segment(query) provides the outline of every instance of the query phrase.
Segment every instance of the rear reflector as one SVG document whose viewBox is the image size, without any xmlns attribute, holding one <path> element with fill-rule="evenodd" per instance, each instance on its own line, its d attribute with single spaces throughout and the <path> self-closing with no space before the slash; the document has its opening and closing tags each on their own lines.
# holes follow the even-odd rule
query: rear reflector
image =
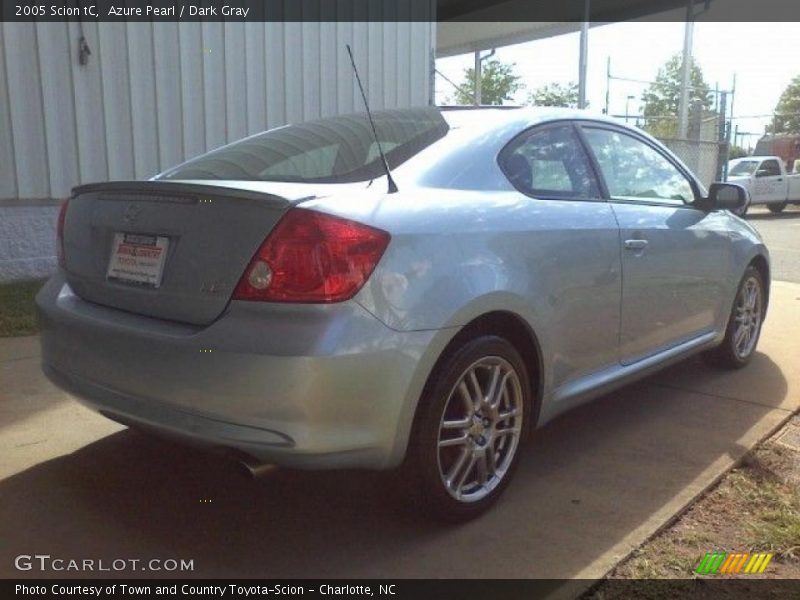
<svg viewBox="0 0 800 600">
<path fill-rule="evenodd" d="M 61 205 L 57 221 L 57 254 L 58 264 L 61 268 L 65 268 L 64 241 L 64 228 L 66 216 L 69 200 L 65 200 Z"/>
<path fill-rule="evenodd" d="M 262 243 L 239 282 L 233 296 L 235 300 L 305 303 L 334 303 L 352 298 L 364 285 L 382 256 L 390 240 L 390 236 L 387 232 L 352 221 L 310 210 L 295 208 L 286 214 Z"/>
</svg>

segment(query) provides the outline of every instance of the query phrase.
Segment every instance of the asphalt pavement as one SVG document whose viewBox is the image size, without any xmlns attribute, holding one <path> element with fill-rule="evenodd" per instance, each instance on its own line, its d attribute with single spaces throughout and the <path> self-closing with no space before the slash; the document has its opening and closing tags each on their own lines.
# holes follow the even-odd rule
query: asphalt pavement
<svg viewBox="0 0 800 600">
<path fill-rule="evenodd" d="M 770 310 L 756 356 L 747 368 L 734 372 L 714 370 L 698 359 L 688 360 L 559 418 L 541 430 L 524 450 L 514 482 L 494 509 L 476 521 L 460 526 L 432 525 L 404 507 L 394 473 L 276 471 L 262 480 L 251 481 L 226 460 L 128 430 L 83 408 L 40 375 L 37 337 L 0 339 L 0 546 L 0 577 L 154 576 L 294 578 L 429 577 L 458 578 L 599 578 L 698 497 L 748 451 L 788 419 L 800 405 L 800 209 L 792 207 L 778 217 L 755 209 L 749 220 L 766 238 L 773 256 L 774 277 L 799 283 L 773 282 Z M 193 560 L 193 572 L 126 571 L 103 573 L 17 571 L 13 565 L 16 555 L 36 553 L 65 558 L 169 558 Z"/>
<path fill-rule="evenodd" d="M 766 208 L 758 207 L 751 209 L 746 218 L 762 235 L 770 252 L 772 267 L 772 275 L 774 280 L 779 280 L 800 283 L 800 206 L 789 205 L 783 212 L 776 215 L 769 212 Z"/>
</svg>

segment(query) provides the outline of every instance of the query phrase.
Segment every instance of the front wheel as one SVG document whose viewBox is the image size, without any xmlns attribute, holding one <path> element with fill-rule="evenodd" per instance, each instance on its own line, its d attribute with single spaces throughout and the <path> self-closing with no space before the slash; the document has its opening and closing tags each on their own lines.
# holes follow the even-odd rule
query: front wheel
<svg viewBox="0 0 800 600">
<path fill-rule="evenodd" d="M 406 460 L 406 471 L 412 475 L 405 481 L 412 486 L 412 497 L 424 512 L 437 519 L 449 521 L 464 521 L 478 516 L 494 503 L 508 484 L 518 460 L 520 444 L 530 412 L 530 388 L 528 375 L 524 362 L 514 346 L 504 339 L 496 336 L 482 336 L 471 340 L 446 358 L 431 376 L 431 380 L 421 400 Z"/>
<path fill-rule="evenodd" d="M 736 369 L 744 366 L 752 359 L 760 334 L 766 307 L 766 296 L 764 280 L 760 272 L 751 265 L 747 269 L 740 283 L 729 320 L 725 337 L 721 345 L 704 355 L 712 364 L 726 368 Z"/>
<path fill-rule="evenodd" d="M 771 213 L 775 214 L 779 214 L 780 213 L 787 207 L 787 202 L 782 202 L 784 203 L 774 204 L 768 204 L 768 209 Z"/>
</svg>

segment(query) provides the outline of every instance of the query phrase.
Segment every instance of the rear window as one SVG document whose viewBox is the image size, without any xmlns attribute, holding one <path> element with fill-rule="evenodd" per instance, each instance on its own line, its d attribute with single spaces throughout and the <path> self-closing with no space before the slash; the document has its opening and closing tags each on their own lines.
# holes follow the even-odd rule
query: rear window
<svg viewBox="0 0 800 600">
<path fill-rule="evenodd" d="M 382 176 L 384 171 L 366 112 L 282 127 L 249 137 L 191 160 L 160 175 L 157 179 L 230 180 L 274 181 L 315 183 L 338 183 L 364 181 Z M 373 113 L 376 130 L 390 168 L 394 168 L 447 134 L 448 126 L 437 108 L 430 107 L 421 108 L 379 111 Z"/>
</svg>

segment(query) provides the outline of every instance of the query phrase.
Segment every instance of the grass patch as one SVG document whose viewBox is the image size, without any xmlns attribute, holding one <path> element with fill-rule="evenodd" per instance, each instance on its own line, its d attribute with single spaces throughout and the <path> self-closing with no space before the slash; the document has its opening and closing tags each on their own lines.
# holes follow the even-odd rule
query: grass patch
<svg viewBox="0 0 800 600">
<path fill-rule="evenodd" d="M 734 472 L 731 483 L 738 493 L 748 499 L 751 519 L 746 525 L 745 532 L 747 541 L 750 546 L 759 550 L 773 552 L 782 557 L 797 558 L 800 553 L 800 495 L 796 486 L 782 476 L 782 472 L 792 460 L 791 451 L 774 444 L 753 457 L 744 471 Z"/>
<path fill-rule="evenodd" d="M 716 486 L 697 502 L 673 525 L 632 553 L 630 557 L 615 568 L 607 579 L 583 598 L 594 600 L 626 599 L 631 597 L 665 600 L 680 596 L 681 586 L 732 578 L 765 578 L 790 581 L 800 578 L 800 449 L 777 442 L 780 432 L 751 453 Z M 771 552 L 775 555 L 766 573 L 755 575 L 696 575 L 695 570 L 704 553 L 717 551 L 732 552 Z M 800 416 L 795 416 L 781 432 L 800 431 Z M 642 580 L 650 580 L 643 586 Z"/>
<path fill-rule="evenodd" d="M 39 329 L 35 312 L 34 297 L 43 284 L 43 280 L 28 281 L 0 284 L 0 337 L 6 337 L 30 335 L 38 333 Z"/>
</svg>

